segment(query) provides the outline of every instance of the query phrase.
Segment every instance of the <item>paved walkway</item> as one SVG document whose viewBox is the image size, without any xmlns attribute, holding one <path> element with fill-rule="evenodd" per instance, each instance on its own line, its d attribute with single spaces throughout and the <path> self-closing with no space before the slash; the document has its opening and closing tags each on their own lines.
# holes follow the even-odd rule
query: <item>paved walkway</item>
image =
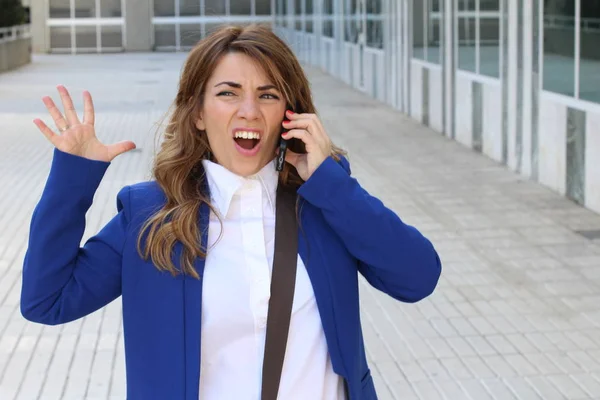
<svg viewBox="0 0 600 400">
<path fill-rule="evenodd" d="M 414 305 L 398 303 L 362 283 L 363 319 L 368 353 L 380 399 L 472 399 L 600 399 L 600 244 L 576 234 L 579 229 L 600 229 L 600 217 L 535 184 L 526 181 L 493 162 L 413 122 L 319 72 L 309 70 L 321 116 L 333 139 L 349 151 L 355 177 L 407 221 L 416 225 L 433 240 L 444 262 L 443 276 L 435 295 Z M 0 249 L 0 399 L 125 399 L 124 370 L 120 301 L 116 301 L 99 312 L 64 326 L 46 327 L 26 322 L 19 313 L 20 276 L 31 214 L 47 176 L 52 150 L 31 121 L 36 117 L 48 118 L 40 98 L 48 93 L 56 98 L 55 84 L 65 84 L 75 96 L 80 110 L 82 89 L 90 90 L 96 102 L 98 132 L 107 142 L 132 138 L 141 150 L 118 158 L 108 171 L 90 213 L 86 237 L 98 230 L 115 212 L 115 195 L 120 187 L 147 178 L 150 159 L 155 149 L 155 124 L 164 113 L 173 95 L 184 54 L 122 54 L 98 56 L 36 56 L 34 64 L 12 73 L 0 75 Z"/>
</svg>

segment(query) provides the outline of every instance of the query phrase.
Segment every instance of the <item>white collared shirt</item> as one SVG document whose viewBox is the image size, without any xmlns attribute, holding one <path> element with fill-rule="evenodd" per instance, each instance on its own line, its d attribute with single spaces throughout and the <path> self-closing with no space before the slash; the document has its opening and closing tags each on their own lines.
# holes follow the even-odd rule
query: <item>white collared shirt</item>
<svg viewBox="0 0 600 400">
<path fill-rule="evenodd" d="M 216 215 L 211 211 L 208 239 L 209 245 L 203 279 L 200 400 L 260 400 L 262 367 L 274 247 L 275 217 L 275 205 L 278 174 L 273 163 L 268 163 L 259 173 L 247 178 L 236 175 L 220 165 L 204 159 L 203 164 L 206 171 L 213 206 L 221 216 L 222 228 Z M 296 284 L 288 339 L 278 398 L 289 400 L 343 400 L 345 393 L 342 378 L 333 371 L 312 286 L 302 259 L 298 257 Z"/>
</svg>

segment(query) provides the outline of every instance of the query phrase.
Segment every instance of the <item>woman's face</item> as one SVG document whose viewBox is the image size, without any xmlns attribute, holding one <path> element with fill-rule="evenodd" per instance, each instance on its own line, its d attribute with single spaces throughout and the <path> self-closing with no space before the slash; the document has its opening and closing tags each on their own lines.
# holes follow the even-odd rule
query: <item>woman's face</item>
<svg viewBox="0 0 600 400">
<path fill-rule="evenodd" d="M 264 70 L 249 56 L 239 53 L 229 53 L 222 57 L 206 86 L 203 108 L 196 122 L 196 127 L 206 132 L 212 153 L 217 162 L 229 170 L 241 176 L 248 176 L 257 172 L 275 157 L 275 150 L 281 132 L 286 103 L 282 95 L 269 80 Z"/>
</svg>

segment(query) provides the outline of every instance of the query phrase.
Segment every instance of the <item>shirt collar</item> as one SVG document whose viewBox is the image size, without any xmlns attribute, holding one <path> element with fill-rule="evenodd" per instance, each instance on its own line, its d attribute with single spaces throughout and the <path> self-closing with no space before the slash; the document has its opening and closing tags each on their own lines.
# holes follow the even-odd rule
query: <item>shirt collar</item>
<svg viewBox="0 0 600 400">
<path fill-rule="evenodd" d="M 243 177 L 232 172 L 221 165 L 209 160 L 201 160 L 205 171 L 210 192 L 212 205 L 216 208 L 223 217 L 227 215 L 233 196 L 240 190 L 247 181 L 252 180 L 258 181 L 267 197 L 272 210 L 275 211 L 275 199 L 278 182 L 278 174 L 275 168 L 275 160 L 270 161 L 257 173 L 247 177 Z"/>
</svg>

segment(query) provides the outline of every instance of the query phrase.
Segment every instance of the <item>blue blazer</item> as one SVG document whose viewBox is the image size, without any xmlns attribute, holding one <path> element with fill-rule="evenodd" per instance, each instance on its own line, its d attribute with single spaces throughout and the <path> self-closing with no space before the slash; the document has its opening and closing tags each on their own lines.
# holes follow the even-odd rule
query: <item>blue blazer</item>
<svg viewBox="0 0 600 400">
<path fill-rule="evenodd" d="M 27 320 L 49 325 L 62 324 L 84 317 L 122 296 L 127 385 L 127 398 L 131 400 L 172 399 L 197 400 L 199 393 L 202 280 L 158 271 L 150 260 L 144 260 L 137 254 L 136 245 L 139 231 L 144 221 L 164 204 L 165 196 L 155 181 L 145 182 L 123 188 L 117 196 L 117 215 L 81 247 L 86 214 L 109 163 L 84 159 L 55 149 L 49 176 L 41 197 L 32 216 L 28 249 L 24 261 L 21 301 L 21 312 Z M 358 273 L 362 274 L 371 285 L 402 302 L 416 302 L 431 294 L 437 284 L 441 270 L 440 260 L 432 244 L 416 229 L 406 224 L 379 200 L 367 193 L 351 175 L 347 160 L 336 161 L 329 157 L 297 191 L 303 202 L 299 235 L 299 254 L 306 266 L 313 287 L 334 371 L 345 379 L 350 400 L 371 400 L 377 397 L 366 358 L 361 328 Z M 208 226 L 209 208 L 203 205 L 198 216 L 203 226 Z M 203 276 L 204 260 L 198 258 L 194 265 Z M 176 244 L 173 260 L 178 263 L 181 246 Z M 207 243 L 208 229 L 204 229 L 203 243 Z"/>
</svg>

